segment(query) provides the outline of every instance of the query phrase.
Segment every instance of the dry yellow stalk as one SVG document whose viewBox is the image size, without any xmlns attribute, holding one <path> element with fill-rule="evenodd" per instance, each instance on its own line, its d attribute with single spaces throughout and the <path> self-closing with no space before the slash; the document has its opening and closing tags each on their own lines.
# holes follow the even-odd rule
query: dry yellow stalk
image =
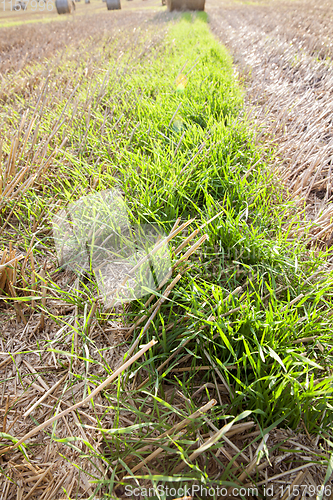
<svg viewBox="0 0 333 500">
<path fill-rule="evenodd" d="M 47 420 L 29 432 L 20 439 L 13 445 L 9 447 L 2 450 L 0 454 L 4 454 L 18 447 L 28 439 L 32 437 L 42 430 L 47 427 L 60 418 L 77 409 L 81 406 L 88 402 L 92 399 L 98 394 L 106 387 L 126 369 L 144 354 L 148 350 L 157 343 L 154 339 L 147 344 L 141 348 L 142 349 L 127 361 L 120 366 L 116 371 L 97 387 L 83 400 L 79 402 Z"/>
</svg>

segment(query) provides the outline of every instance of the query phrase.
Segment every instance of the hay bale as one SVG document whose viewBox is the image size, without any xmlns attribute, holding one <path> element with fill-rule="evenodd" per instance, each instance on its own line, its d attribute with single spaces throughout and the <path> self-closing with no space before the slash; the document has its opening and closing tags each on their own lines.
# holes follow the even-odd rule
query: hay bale
<svg viewBox="0 0 333 500">
<path fill-rule="evenodd" d="M 58 14 L 62 14 L 71 13 L 73 9 L 73 5 L 72 0 L 56 0 L 55 5 L 56 5 L 56 9 Z"/>
<path fill-rule="evenodd" d="M 167 6 L 169 11 L 174 11 L 172 10 L 181 11 L 189 10 L 196 11 L 203 11 L 205 7 L 205 0 L 167 0 Z"/>
<path fill-rule="evenodd" d="M 120 0 L 106 0 L 107 5 L 107 9 L 110 10 L 116 10 L 121 9 L 121 7 Z"/>
</svg>

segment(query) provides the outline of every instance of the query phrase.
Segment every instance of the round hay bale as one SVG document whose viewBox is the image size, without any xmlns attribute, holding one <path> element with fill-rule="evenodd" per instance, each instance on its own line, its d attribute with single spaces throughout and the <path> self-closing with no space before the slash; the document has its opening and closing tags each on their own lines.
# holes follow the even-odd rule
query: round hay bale
<svg viewBox="0 0 333 500">
<path fill-rule="evenodd" d="M 56 5 L 56 9 L 58 14 L 62 14 L 71 13 L 73 8 L 72 0 L 56 0 L 55 5 Z"/>
<path fill-rule="evenodd" d="M 173 10 L 180 11 L 190 10 L 193 11 L 204 11 L 205 7 L 205 0 L 167 0 L 167 6 L 169 11 L 175 11 Z"/>
<path fill-rule="evenodd" d="M 116 10 L 121 9 L 121 7 L 120 0 L 106 0 L 107 5 L 107 9 L 110 10 Z"/>
</svg>

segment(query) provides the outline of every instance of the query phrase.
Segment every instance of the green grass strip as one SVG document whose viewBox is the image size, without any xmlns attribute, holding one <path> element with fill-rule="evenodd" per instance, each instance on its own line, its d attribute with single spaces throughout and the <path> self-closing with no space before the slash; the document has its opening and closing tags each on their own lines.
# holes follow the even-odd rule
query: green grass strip
<svg viewBox="0 0 333 500">
<path fill-rule="evenodd" d="M 132 413 L 134 425 L 152 424 L 155 431 L 170 428 L 169 418 L 174 413 L 185 416 L 195 411 L 213 391 L 204 390 L 193 397 L 199 385 L 214 384 L 218 404 L 210 414 L 211 421 L 219 428 L 229 419 L 247 412 L 264 428 L 273 428 L 277 424 L 297 429 L 302 421 L 311 433 L 325 428 L 332 417 L 332 320 L 328 313 L 332 307 L 332 275 L 318 272 L 328 256 L 296 239 L 300 216 L 295 206 L 286 200 L 282 188 L 272 177 L 269 167 L 275 151 L 257 144 L 254 131 L 244 118 L 243 92 L 234 76 L 232 62 L 226 50 L 211 36 L 205 15 L 184 15 L 176 22 L 169 24 L 167 37 L 152 41 L 142 36 L 133 50 L 126 49 L 120 60 L 99 44 L 93 50 L 99 61 L 99 71 L 90 79 L 82 78 L 89 56 L 79 52 L 77 60 L 56 69 L 60 90 L 48 107 L 41 124 L 42 132 L 48 134 L 68 101 L 60 94 L 62 74 L 68 83 L 72 71 L 80 85 L 74 100 L 66 109 L 67 122 L 60 127 L 59 136 L 68 135 L 67 149 L 57 156 L 57 170 L 48 172 L 43 193 L 33 191 L 13 212 L 21 226 L 47 209 L 56 194 L 62 204 L 92 191 L 114 187 L 121 189 L 135 223 L 155 222 L 169 232 L 178 217 L 195 219 L 191 230 L 205 224 L 218 214 L 200 233 L 209 235 L 207 241 L 191 258 L 192 267 L 184 275 L 161 308 L 146 334 L 147 341 L 159 335 L 160 341 L 141 364 L 131 366 L 129 377 L 146 370 L 148 380 L 142 390 L 130 389 L 133 378 L 127 379 L 127 386 L 117 388 L 117 398 L 105 395 L 116 426 L 124 409 Z M 86 364 L 99 364 L 108 372 L 106 353 L 78 327 L 68 325 L 82 337 L 82 352 L 69 354 L 84 359 Z M 111 435 L 104 458 L 110 463 L 121 456 L 122 467 L 127 470 L 123 459 L 139 447 L 128 437 Z M 80 285 L 81 292 L 62 291 L 49 281 L 56 291 L 63 294 L 64 301 L 78 304 L 83 317 L 87 318 L 87 302 L 92 302 L 95 291 L 93 281 L 84 280 Z M 177 454 L 163 465 L 166 479 L 171 477 L 181 458 L 188 459 L 195 434 L 177 442 Z M 165 391 L 173 388 L 183 393 L 186 410 L 173 408 L 173 397 L 166 402 Z M 206 471 L 192 464 L 184 477 L 209 481 Z M 144 314 L 143 300 L 132 304 L 124 317 L 129 322 L 137 313 Z M 38 235 L 39 248 L 52 249 L 52 238 L 47 233 Z M 157 368 L 188 339 L 190 340 L 161 372 Z M 28 225 L 19 237 L 29 243 L 32 227 Z M 219 481 L 233 481 L 232 474 L 227 468 Z M 103 378 L 89 373 L 87 377 L 93 385 Z M 88 348 L 99 353 L 98 361 L 86 353 Z M 173 371 L 178 365 L 192 368 L 184 372 Z M 172 443 L 164 442 L 165 451 L 175 451 Z M 186 76 L 186 85 L 179 85 L 179 75 Z M 100 309 L 96 314 L 102 324 L 105 315 Z M 67 318 L 53 315 L 54 320 L 65 323 Z M 86 374 L 76 374 L 77 379 L 86 379 Z M 198 372 L 200 366 L 210 367 Z M 175 244 L 184 240 L 180 235 Z"/>
</svg>

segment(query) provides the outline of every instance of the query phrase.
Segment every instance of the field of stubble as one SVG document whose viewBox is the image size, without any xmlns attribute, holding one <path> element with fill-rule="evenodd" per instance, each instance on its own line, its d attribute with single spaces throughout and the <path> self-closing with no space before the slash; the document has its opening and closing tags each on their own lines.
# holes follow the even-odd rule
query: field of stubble
<svg viewBox="0 0 333 500">
<path fill-rule="evenodd" d="M 259 137 L 265 136 L 277 143 L 280 154 L 278 172 L 290 193 L 300 206 L 306 204 L 307 214 L 315 224 L 312 233 L 314 239 L 319 238 L 330 239 L 331 224 L 333 128 L 333 3 L 327 0 L 309 1 L 301 2 L 259 2 L 254 5 L 233 4 L 227 2 L 221 7 L 216 1 L 210 10 L 212 31 L 228 46 L 240 71 L 246 79 L 247 94 L 251 115 L 262 127 Z"/>
</svg>

